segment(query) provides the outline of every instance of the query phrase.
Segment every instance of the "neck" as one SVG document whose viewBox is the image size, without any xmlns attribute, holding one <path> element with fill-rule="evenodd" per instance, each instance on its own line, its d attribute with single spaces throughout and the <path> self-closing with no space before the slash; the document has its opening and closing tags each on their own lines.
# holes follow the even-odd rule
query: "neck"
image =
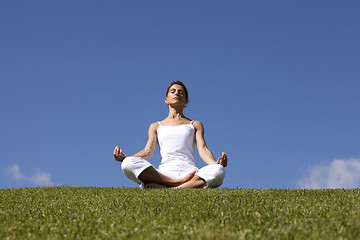
<svg viewBox="0 0 360 240">
<path fill-rule="evenodd" d="M 168 118 L 173 119 L 186 117 L 183 114 L 183 107 L 173 107 L 169 106 L 169 113 Z"/>
</svg>

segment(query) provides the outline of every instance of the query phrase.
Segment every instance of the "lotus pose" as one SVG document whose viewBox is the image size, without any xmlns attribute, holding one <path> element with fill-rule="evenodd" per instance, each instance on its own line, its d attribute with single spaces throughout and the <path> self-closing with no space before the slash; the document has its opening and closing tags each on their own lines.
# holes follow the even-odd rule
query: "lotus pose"
<svg viewBox="0 0 360 240">
<path fill-rule="evenodd" d="M 115 147 L 113 154 L 116 161 L 122 162 L 121 167 L 126 176 L 131 180 L 148 188 L 193 188 L 218 187 L 222 184 L 225 174 L 225 168 L 227 165 L 227 157 L 225 153 L 216 160 L 211 152 L 207 147 L 204 138 L 204 129 L 201 122 L 192 120 L 184 116 L 183 112 L 184 108 L 188 102 L 188 93 L 184 84 L 179 81 L 174 81 L 168 87 L 166 93 L 165 102 L 169 108 L 169 113 L 168 117 L 161 121 L 157 122 L 151 124 L 148 131 L 148 140 L 144 149 L 132 156 L 128 156 L 121 150 L 119 146 Z M 161 160 L 158 170 L 152 164 L 147 161 L 153 154 L 158 142 L 161 156 Z M 198 169 L 195 159 L 195 144 L 197 145 L 198 151 L 200 156 L 207 165 Z"/>
</svg>

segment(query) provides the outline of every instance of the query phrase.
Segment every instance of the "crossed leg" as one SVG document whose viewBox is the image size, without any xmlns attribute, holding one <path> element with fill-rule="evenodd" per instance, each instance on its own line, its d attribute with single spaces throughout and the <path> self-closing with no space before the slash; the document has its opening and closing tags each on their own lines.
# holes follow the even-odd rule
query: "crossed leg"
<svg viewBox="0 0 360 240">
<path fill-rule="evenodd" d="M 201 188 L 207 185 L 206 179 L 211 179 L 218 176 L 222 177 L 221 183 L 225 173 L 219 174 L 219 170 L 223 171 L 223 167 L 219 165 L 218 164 L 208 165 L 204 167 L 199 170 L 195 170 L 191 171 L 186 175 L 179 179 L 174 179 L 163 174 L 154 168 L 150 163 L 143 159 L 138 157 L 126 157 L 123 161 L 121 166 L 125 174 L 129 179 L 134 181 L 138 183 L 143 182 L 146 189 L 147 188 Z M 199 171 L 203 173 L 200 175 L 194 175 Z M 222 168 L 218 169 L 218 165 Z"/>
<path fill-rule="evenodd" d="M 174 179 L 162 174 L 156 170 L 153 166 L 150 166 L 144 170 L 138 177 L 138 179 L 142 181 L 144 185 L 149 187 L 159 185 L 170 187 L 175 187 L 180 186 L 192 180 L 195 176 L 196 170 L 193 171 L 188 174 L 182 178 L 178 179 Z"/>
<path fill-rule="evenodd" d="M 153 183 L 148 183 L 144 184 L 145 188 L 150 188 L 163 189 L 172 188 L 170 189 L 191 188 L 202 188 L 206 186 L 206 182 L 202 179 L 199 177 L 195 175 L 192 179 L 178 186 L 174 187 L 169 187 L 161 184 Z"/>
<path fill-rule="evenodd" d="M 206 181 L 201 178 L 195 175 L 191 180 L 184 183 L 176 187 L 173 187 L 177 189 L 182 188 L 202 188 L 206 186 Z"/>
</svg>

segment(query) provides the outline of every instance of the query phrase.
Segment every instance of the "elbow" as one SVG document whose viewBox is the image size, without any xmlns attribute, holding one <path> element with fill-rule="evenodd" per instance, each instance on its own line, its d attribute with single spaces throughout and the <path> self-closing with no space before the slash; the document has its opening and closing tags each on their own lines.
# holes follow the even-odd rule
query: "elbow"
<svg viewBox="0 0 360 240">
<path fill-rule="evenodd" d="M 204 146 L 203 147 L 198 149 L 199 154 L 200 156 L 204 156 L 204 157 L 208 155 L 208 154 L 212 154 L 210 150 L 208 149 L 206 145 Z"/>
<path fill-rule="evenodd" d="M 153 153 L 154 153 L 154 149 L 148 148 L 146 148 L 143 150 L 145 154 L 148 158 L 152 157 Z"/>
</svg>

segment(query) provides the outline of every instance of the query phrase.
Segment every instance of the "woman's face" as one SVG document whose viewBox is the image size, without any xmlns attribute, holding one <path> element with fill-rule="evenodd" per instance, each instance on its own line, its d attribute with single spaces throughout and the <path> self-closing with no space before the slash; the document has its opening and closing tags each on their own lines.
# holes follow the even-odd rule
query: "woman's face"
<svg viewBox="0 0 360 240">
<path fill-rule="evenodd" d="M 175 84 L 171 86 L 167 95 L 165 99 L 165 103 L 169 105 L 174 105 L 172 104 L 181 105 L 186 105 L 187 101 L 184 88 L 181 85 Z"/>
</svg>

